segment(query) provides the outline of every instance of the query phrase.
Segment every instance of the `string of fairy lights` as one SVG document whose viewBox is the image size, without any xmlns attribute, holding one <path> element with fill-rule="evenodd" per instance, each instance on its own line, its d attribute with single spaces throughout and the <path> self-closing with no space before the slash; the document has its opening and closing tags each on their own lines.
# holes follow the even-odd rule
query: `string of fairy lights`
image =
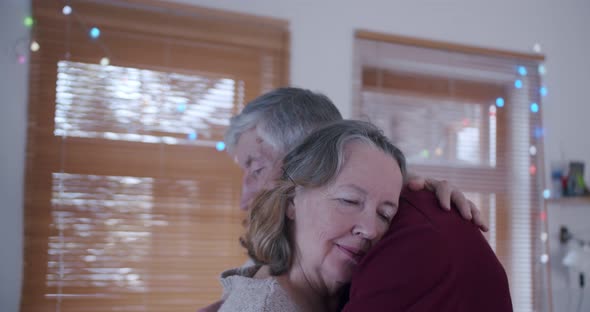
<svg viewBox="0 0 590 312">
<path fill-rule="evenodd" d="M 535 123 L 532 128 L 531 136 L 534 140 L 529 147 L 528 151 L 530 156 L 530 164 L 527 172 L 532 176 L 537 176 L 537 162 L 542 161 L 538 157 L 538 150 L 537 145 L 542 143 L 545 133 L 545 129 L 543 128 L 541 118 L 533 118 Z M 540 239 L 542 243 L 542 250 L 539 260 L 541 264 L 547 265 L 549 261 L 548 246 L 548 237 L 547 210 L 546 201 L 540 206 L 539 221 L 541 222 Z M 530 74 L 526 67 L 521 65 L 515 68 L 515 73 L 516 77 L 513 84 L 514 88 L 518 90 L 524 88 L 526 77 Z M 528 103 L 530 114 L 535 115 L 540 113 L 541 109 L 540 103 L 535 100 L 533 95 L 533 100 Z M 536 91 L 539 99 L 545 98 L 548 94 L 548 88 L 541 83 Z M 536 70 L 542 81 L 547 72 L 545 65 L 542 63 L 537 65 Z M 544 200 L 549 200 L 551 197 L 551 191 L 543 186 L 541 194 Z M 499 96 L 496 100 L 496 107 L 499 109 L 505 106 L 506 100 Z M 534 53 L 541 53 L 541 45 L 537 42 L 533 47 Z M 495 106 L 489 113 L 496 112 Z M 541 181 L 540 186 L 544 184 Z M 544 164 L 539 165 L 544 166 Z"/>
<path fill-rule="evenodd" d="M 535 123 L 532 128 L 531 136 L 533 139 L 528 149 L 530 157 L 530 164 L 528 168 L 528 173 L 532 176 L 537 177 L 538 170 L 537 169 L 538 162 L 543 161 L 538 156 L 538 150 L 537 145 L 542 144 L 545 133 L 545 129 L 543 128 L 541 118 L 534 116 L 532 119 Z M 543 247 L 539 260 L 543 264 L 547 265 L 549 261 L 548 248 L 548 235 L 547 231 L 548 227 L 547 222 L 546 201 L 540 207 L 540 211 L 538 215 L 541 223 L 540 238 Z M 515 67 L 513 87 L 517 90 L 522 90 L 525 86 L 527 77 L 530 73 L 529 72 L 532 68 L 520 65 Z M 533 99 L 538 98 L 539 100 L 548 96 L 548 88 L 541 83 L 536 91 L 538 96 L 532 96 L 533 100 L 528 103 L 528 108 L 531 115 L 535 115 L 539 114 L 541 110 L 540 102 Z M 495 105 L 492 104 L 489 109 L 489 113 L 491 117 L 495 117 L 497 111 L 507 105 L 508 101 L 502 97 L 498 97 L 495 101 Z M 541 62 L 535 69 L 542 81 L 547 72 L 545 65 Z M 542 197 L 546 200 L 550 199 L 552 194 L 549 189 L 542 187 Z M 541 53 L 541 45 L 537 42 L 533 47 L 534 53 Z M 542 180 L 537 179 L 539 185 L 543 185 Z M 543 163 L 538 165 L 544 166 Z"/>
<path fill-rule="evenodd" d="M 27 61 L 27 49 L 33 54 L 43 49 L 36 39 L 34 30 L 36 23 L 32 16 L 26 16 L 23 21 L 23 25 L 31 30 L 32 34 L 31 39 L 22 39 L 18 40 L 15 46 L 16 60 L 19 64 L 25 64 Z M 73 17 L 77 24 L 86 31 L 90 39 L 99 42 L 99 47 L 103 50 L 104 55 L 97 63 L 104 66 L 110 65 L 109 49 L 100 42 L 102 33 L 99 27 L 86 25 L 82 19 L 78 17 L 71 5 L 64 5 L 61 12 L 63 15 Z M 523 89 L 525 83 L 525 79 L 529 73 L 527 67 L 518 65 L 515 69 L 515 79 L 513 84 L 515 89 Z M 535 176 L 537 173 L 537 168 L 536 159 L 538 150 L 536 144 L 534 143 L 529 146 L 529 152 L 531 159 L 531 163 L 528 169 L 528 174 Z M 507 104 L 507 100 L 502 97 L 498 97 L 495 101 L 495 105 L 491 105 L 489 109 L 490 116 L 495 116 L 498 109 L 502 109 Z M 532 136 L 538 140 L 542 140 L 545 133 L 544 129 L 541 124 L 534 125 Z M 529 103 L 530 114 L 537 114 L 541 111 L 541 106 L 536 100 Z M 542 84 L 537 91 L 540 99 L 548 96 L 548 88 Z M 536 70 L 541 77 L 546 75 L 546 69 L 544 64 L 539 64 Z M 219 151 L 225 150 L 225 143 L 220 141 L 215 144 L 215 148 Z M 547 199 L 551 198 L 551 191 L 545 188 L 542 192 L 543 199 Z M 546 224 L 546 208 L 542 208 L 540 215 L 540 220 Z M 548 237 L 545 227 L 541 234 L 541 240 L 546 245 Z M 547 263 L 549 259 L 546 249 L 539 260 L 543 263 Z M 197 132 L 192 132 L 187 135 L 188 140 L 197 140 Z M 536 53 L 541 53 L 541 45 L 537 42 L 533 47 L 533 51 Z M 180 112 L 186 111 L 186 103 L 176 109 Z M 422 151 L 423 157 L 428 157 L 430 151 Z M 440 148 L 434 151 L 436 155 L 443 154 Z M 468 120 L 463 123 L 469 123 Z"/>
<path fill-rule="evenodd" d="M 536 141 L 532 142 L 528 149 L 531 160 L 529 165 L 528 172 L 531 176 L 537 176 L 538 149 L 536 144 L 541 144 L 545 134 L 545 130 L 541 123 L 541 117 L 532 119 L 537 123 L 532 128 L 532 136 Z M 540 239 L 542 243 L 542 251 L 539 259 L 540 263 L 547 265 L 549 261 L 548 248 L 548 236 L 547 212 L 546 202 L 540 206 L 539 221 L 541 222 Z M 525 66 L 517 66 L 516 71 L 517 78 L 514 81 L 514 88 L 519 89 L 523 89 L 525 83 L 524 80 L 529 73 Z M 530 114 L 535 115 L 540 113 L 541 107 L 540 103 L 534 100 L 529 103 Z M 541 99 L 548 95 L 548 89 L 545 85 L 541 84 L 535 92 L 538 92 L 538 98 Z M 536 68 L 538 74 L 542 79 L 546 74 L 546 69 L 545 65 L 541 63 Z M 551 192 L 548 188 L 543 188 L 542 195 L 545 200 L 551 199 Z M 496 106 L 503 107 L 505 102 L 503 98 L 496 99 Z M 541 53 L 541 46 L 537 42 L 533 47 L 534 52 Z M 545 164 L 539 164 L 542 166 Z"/>
<path fill-rule="evenodd" d="M 23 25 L 27 28 L 31 29 L 32 35 L 30 40 L 26 40 L 27 42 L 26 49 L 23 48 L 24 39 L 20 39 L 15 46 L 16 58 L 18 63 L 23 64 L 27 62 L 26 53 L 28 48 L 33 53 L 40 51 L 41 47 L 37 40 L 35 38 L 35 32 L 36 22 L 32 16 L 26 16 L 23 20 Z M 95 40 L 103 51 L 105 56 L 99 60 L 99 64 L 106 66 L 110 64 L 109 52 L 106 46 L 100 42 L 101 30 L 95 26 L 88 27 L 84 22 L 74 11 L 70 5 L 65 5 L 62 9 L 62 14 L 66 16 L 72 16 L 78 24 L 86 30 L 90 39 Z M 67 52 L 66 57 L 70 56 Z M 68 19 L 68 28 L 70 22 Z"/>
<path fill-rule="evenodd" d="M 103 57 L 96 62 L 103 66 L 109 66 L 111 63 L 110 52 L 107 46 L 101 41 L 102 33 L 101 29 L 97 26 L 91 25 L 87 25 L 83 18 L 77 14 L 71 5 L 67 4 L 61 8 L 61 14 L 68 17 L 66 24 L 66 36 L 68 36 L 72 21 L 88 35 L 89 39 L 97 43 L 103 53 Z M 36 39 L 36 20 L 31 16 L 26 16 L 23 20 L 23 25 L 30 30 L 31 35 L 30 39 L 26 38 L 19 39 L 15 45 L 15 56 L 16 60 L 19 64 L 23 64 L 27 63 L 27 57 L 28 53 L 37 53 L 43 48 Z M 226 148 L 225 142 L 219 141 L 213 144 L 217 151 L 224 151 Z M 187 134 L 186 139 L 190 141 L 196 141 L 198 137 L 197 131 L 192 131 Z M 176 107 L 176 112 L 183 113 L 187 111 L 187 103 L 182 103 Z M 69 49 L 69 40 L 66 40 L 66 49 L 65 58 L 69 59 L 71 56 Z"/>
</svg>

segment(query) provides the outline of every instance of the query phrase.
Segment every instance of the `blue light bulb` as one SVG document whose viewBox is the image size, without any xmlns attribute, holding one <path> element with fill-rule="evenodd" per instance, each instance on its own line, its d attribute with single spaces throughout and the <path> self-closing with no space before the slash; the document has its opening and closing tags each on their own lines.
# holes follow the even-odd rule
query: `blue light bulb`
<svg viewBox="0 0 590 312">
<path fill-rule="evenodd" d="M 99 28 L 95 27 L 92 27 L 90 30 L 89 34 L 92 39 L 96 39 L 100 36 L 100 32 Z"/>
<path fill-rule="evenodd" d="M 223 151 L 225 148 L 226 147 L 224 142 L 221 141 L 217 142 L 216 147 L 216 149 L 219 151 Z"/>
<path fill-rule="evenodd" d="M 540 88 L 540 92 L 541 96 L 547 96 L 548 92 L 548 89 L 547 88 L 543 86 L 543 87 Z"/>
</svg>

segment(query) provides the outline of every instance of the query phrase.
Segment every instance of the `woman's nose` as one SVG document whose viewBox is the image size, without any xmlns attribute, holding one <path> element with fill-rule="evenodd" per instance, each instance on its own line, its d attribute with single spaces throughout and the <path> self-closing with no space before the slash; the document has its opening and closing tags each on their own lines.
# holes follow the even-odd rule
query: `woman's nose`
<svg viewBox="0 0 590 312">
<path fill-rule="evenodd" d="M 377 216 L 366 212 L 361 215 L 361 217 L 356 224 L 353 230 L 353 234 L 363 236 L 361 237 L 368 240 L 372 240 L 376 238 L 378 234 L 378 223 Z"/>
</svg>

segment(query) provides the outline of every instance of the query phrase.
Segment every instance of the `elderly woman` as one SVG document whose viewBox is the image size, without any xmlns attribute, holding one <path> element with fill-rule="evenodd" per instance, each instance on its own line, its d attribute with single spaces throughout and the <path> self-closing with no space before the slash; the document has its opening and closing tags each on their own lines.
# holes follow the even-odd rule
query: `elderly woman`
<svg viewBox="0 0 590 312">
<path fill-rule="evenodd" d="M 222 282 L 224 289 L 224 302 L 219 311 L 327 311 L 336 310 L 345 285 L 349 283 L 353 270 L 363 256 L 385 233 L 397 211 L 398 202 L 405 175 L 405 158 L 398 148 L 392 145 L 379 129 L 369 123 L 349 120 L 337 122 L 316 131 L 284 158 L 282 175 L 274 188 L 263 192 L 252 202 L 246 234 L 240 240 L 257 265 L 228 271 L 222 273 Z"/>
</svg>

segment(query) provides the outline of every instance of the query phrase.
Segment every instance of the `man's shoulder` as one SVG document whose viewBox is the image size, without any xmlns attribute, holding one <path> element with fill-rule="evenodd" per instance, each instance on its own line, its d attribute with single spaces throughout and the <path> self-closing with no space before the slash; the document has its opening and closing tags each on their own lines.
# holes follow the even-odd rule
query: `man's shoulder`
<svg viewBox="0 0 590 312">
<path fill-rule="evenodd" d="M 441 220 L 447 220 L 450 215 L 454 218 L 463 220 L 460 216 L 457 209 L 453 208 L 450 212 L 443 209 L 440 204 L 434 192 L 426 190 L 414 191 L 408 190 L 407 188 L 402 191 L 400 196 L 399 219 L 406 218 L 410 216 L 416 216 L 422 219 L 420 223 L 425 222 L 430 224 L 436 228 Z M 416 224 L 414 221 L 412 225 Z M 390 228 L 394 229 L 396 228 L 392 227 Z"/>
<path fill-rule="evenodd" d="M 485 302 L 490 304 L 490 309 L 501 307 L 496 311 L 510 311 L 510 300 L 505 272 L 489 245 L 477 227 L 463 218 L 455 211 L 450 212 L 442 210 L 435 195 L 427 191 L 409 192 L 405 191 L 400 199 L 400 206 L 388 232 L 383 238 L 367 255 L 360 264 L 353 277 L 349 303 L 344 311 L 434 311 L 470 311 L 483 308 L 476 302 Z M 461 294 L 478 299 L 466 299 Z M 485 294 L 492 294 L 487 300 Z M 490 298 L 497 303 L 490 303 Z M 473 309 L 459 308 L 468 307 Z"/>
<path fill-rule="evenodd" d="M 400 199 L 399 211 L 394 218 L 386 235 L 369 252 L 361 263 L 359 270 L 367 270 L 365 263 L 371 263 L 371 266 L 383 266 L 386 271 L 394 266 L 396 271 L 402 266 L 416 265 L 425 260 L 430 263 L 429 269 L 443 270 L 448 264 L 448 235 L 444 232 L 445 228 L 441 228 L 439 218 L 450 218 L 450 213 L 442 210 L 439 206 L 438 201 L 433 193 L 428 191 L 404 191 Z M 429 259 L 438 259 L 435 264 Z"/>
<path fill-rule="evenodd" d="M 434 302 L 427 301 L 423 298 L 432 298 L 432 292 L 436 289 L 440 289 L 440 285 L 448 283 L 448 277 L 452 272 L 452 265 L 445 241 L 433 226 L 418 215 L 408 215 L 407 222 L 400 226 L 397 231 L 388 233 L 364 258 L 353 275 L 350 294 L 350 300 L 346 307 L 345 311 L 407 311 L 416 302 L 432 307 L 436 306 Z M 416 219 L 421 222 L 413 224 Z"/>
<path fill-rule="evenodd" d="M 424 227 L 430 229 L 430 234 L 439 236 L 451 243 L 456 241 L 467 235 L 470 239 L 476 238 L 474 243 L 485 241 L 478 227 L 470 221 L 463 218 L 455 207 L 448 211 L 442 208 L 434 192 L 425 190 L 419 191 L 412 191 L 405 189 L 400 196 L 399 210 L 391 225 L 387 235 L 398 233 L 408 228 L 419 227 Z"/>
<path fill-rule="evenodd" d="M 493 271 L 503 273 L 503 268 L 485 237 L 476 225 L 462 217 L 454 207 L 450 212 L 442 209 L 435 195 L 428 191 L 405 191 L 400 200 L 400 208 L 388 232 L 381 248 L 383 253 L 390 253 L 398 255 L 402 252 L 407 251 L 412 253 L 407 253 L 408 257 L 423 257 L 427 256 L 441 258 L 448 262 L 454 269 L 455 274 L 477 275 L 478 271 L 484 266 Z M 411 246 L 415 244 L 421 244 L 426 250 L 417 250 Z"/>
</svg>

